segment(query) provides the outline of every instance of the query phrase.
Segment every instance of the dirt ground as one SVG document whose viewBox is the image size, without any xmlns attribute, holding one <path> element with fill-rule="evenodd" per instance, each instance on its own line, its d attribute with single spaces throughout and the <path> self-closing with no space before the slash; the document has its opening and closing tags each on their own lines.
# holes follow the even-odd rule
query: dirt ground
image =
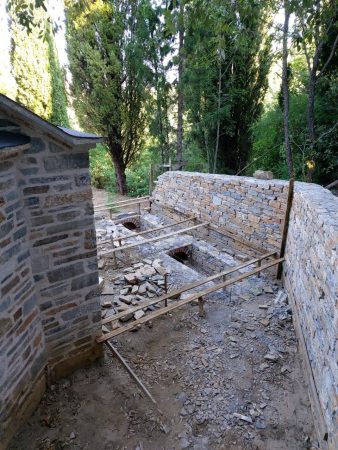
<svg viewBox="0 0 338 450">
<path fill-rule="evenodd" d="M 36 412 L 14 439 L 10 450 L 57 450 L 61 449 L 128 450 L 299 450 L 316 448 L 313 421 L 292 322 L 292 314 L 287 304 L 280 304 L 275 301 L 281 286 L 270 276 L 259 278 L 255 276 L 242 282 L 226 292 L 221 291 L 206 302 L 206 314 L 204 318 L 199 317 L 197 305 L 188 305 L 156 320 L 148 326 L 144 325 L 137 331 L 124 333 L 112 341 L 156 399 L 156 406 L 143 394 L 118 361 L 105 349 L 104 359 L 89 367 L 79 370 L 68 378 L 52 386 L 46 393 Z M 105 202 L 104 193 L 95 193 L 95 203 Z"/>
</svg>

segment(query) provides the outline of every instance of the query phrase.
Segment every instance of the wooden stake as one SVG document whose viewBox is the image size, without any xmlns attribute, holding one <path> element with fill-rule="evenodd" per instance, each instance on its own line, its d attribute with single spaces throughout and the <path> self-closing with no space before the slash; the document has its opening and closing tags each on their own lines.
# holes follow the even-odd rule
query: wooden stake
<svg viewBox="0 0 338 450">
<path fill-rule="evenodd" d="M 290 215 L 292 205 L 294 190 L 295 175 L 293 174 L 292 178 L 289 181 L 289 185 L 287 203 L 287 207 L 286 209 L 284 223 L 282 237 L 280 253 L 280 258 L 284 258 L 286 246 L 288 230 L 289 225 Z M 282 262 L 278 264 L 277 273 L 277 279 L 281 280 L 283 268 L 283 262 Z"/>
<path fill-rule="evenodd" d="M 168 294 L 168 281 L 167 279 L 168 275 L 166 272 L 164 275 L 164 284 L 165 282 L 164 286 L 165 294 Z M 165 308 L 168 304 L 168 300 L 166 297 L 165 302 Z"/>
<path fill-rule="evenodd" d="M 199 314 L 200 317 L 204 317 L 205 316 L 204 305 L 204 300 L 202 296 L 198 298 Z"/>
<path fill-rule="evenodd" d="M 261 261 L 260 259 L 257 263 L 257 267 L 261 267 Z M 259 272 L 258 271 L 257 277 L 260 278 L 261 277 L 261 273 Z"/>
</svg>

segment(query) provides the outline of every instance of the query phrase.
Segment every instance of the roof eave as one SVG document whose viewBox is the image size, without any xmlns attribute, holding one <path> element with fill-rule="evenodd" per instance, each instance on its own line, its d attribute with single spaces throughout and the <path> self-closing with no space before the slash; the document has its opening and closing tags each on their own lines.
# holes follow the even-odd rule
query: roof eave
<svg viewBox="0 0 338 450">
<path fill-rule="evenodd" d="M 92 146 L 103 141 L 104 137 L 100 136 L 94 137 L 75 137 L 68 134 L 60 128 L 53 125 L 14 101 L 5 96 L 0 94 L 0 109 L 6 113 L 9 118 L 15 119 L 22 123 L 29 128 L 35 125 L 47 134 L 71 146 Z"/>
</svg>

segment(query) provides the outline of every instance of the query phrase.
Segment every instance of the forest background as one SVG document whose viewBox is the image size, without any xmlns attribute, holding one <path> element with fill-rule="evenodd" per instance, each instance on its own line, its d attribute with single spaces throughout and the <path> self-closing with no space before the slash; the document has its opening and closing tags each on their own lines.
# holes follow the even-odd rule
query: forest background
<svg viewBox="0 0 338 450">
<path fill-rule="evenodd" d="M 338 3 L 333 0 L 68 0 L 1 0 L 1 40 L 0 91 L 56 125 L 79 128 L 105 136 L 105 142 L 92 151 L 90 157 L 91 173 L 94 186 L 122 194 L 141 195 L 149 193 L 149 174 L 151 165 L 154 176 L 169 168 L 214 173 L 250 175 L 257 169 L 271 170 L 276 178 L 287 179 L 294 174 L 297 179 L 326 185 L 334 183 L 338 178 Z"/>
</svg>

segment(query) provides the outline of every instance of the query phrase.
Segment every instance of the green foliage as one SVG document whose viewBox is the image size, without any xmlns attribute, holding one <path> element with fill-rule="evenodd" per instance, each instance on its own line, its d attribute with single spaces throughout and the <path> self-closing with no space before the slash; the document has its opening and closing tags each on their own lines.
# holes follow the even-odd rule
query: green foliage
<svg viewBox="0 0 338 450">
<path fill-rule="evenodd" d="M 91 179 L 93 186 L 99 189 L 104 189 L 112 193 L 116 193 L 116 184 L 114 167 L 112 163 L 108 148 L 104 145 L 98 144 L 95 149 L 90 151 L 90 167 Z M 145 148 L 137 162 L 127 169 L 126 173 L 129 190 L 128 193 L 131 197 L 137 196 L 148 195 L 149 191 L 149 171 L 151 164 L 158 162 L 157 157 L 157 148 L 148 144 Z"/>
<path fill-rule="evenodd" d="M 49 61 L 51 81 L 51 98 L 52 102 L 51 107 L 51 114 L 49 120 L 56 125 L 65 127 L 69 127 L 69 121 L 67 111 L 67 99 L 65 85 L 65 75 L 64 70 L 61 69 L 53 36 L 51 32 L 50 25 L 48 28 L 47 40 L 49 53 Z"/>
<path fill-rule="evenodd" d="M 35 14 L 39 16 L 39 26 L 34 27 L 28 36 L 27 31 L 20 23 L 19 19 L 11 9 L 10 11 L 11 22 L 10 27 L 12 42 L 11 60 L 13 76 L 16 84 L 16 100 L 43 118 L 49 119 L 52 111 L 52 100 L 51 77 L 49 66 L 49 54 L 48 43 L 39 37 L 44 33 L 46 24 L 45 20 L 46 14 L 40 11 Z"/>
<path fill-rule="evenodd" d="M 91 180 L 93 186 L 99 189 L 105 189 L 114 193 L 115 189 L 115 174 L 114 169 L 109 152 L 106 146 L 102 144 L 98 144 L 95 149 L 91 150 L 89 153 Z"/>
<path fill-rule="evenodd" d="M 16 86 L 16 100 L 43 118 L 49 120 L 56 125 L 69 126 L 67 112 L 67 100 L 64 81 L 64 74 L 60 67 L 49 19 L 42 2 L 37 1 L 35 5 L 29 6 L 32 16 L 29 20 L 30 26 L 23 24 L 19 13 L 25 6 L 25 2 L 17 2 L 10 8 L 11 54 L 12 71 Z"/>
<path fill-rule="evenodd" d="M 17 19 L 17 23 L 29 33 L 36 31 L 37 28 L 39 28 L 39 33 L 40 37 L 43 36 L 43 29 L 40 28 L 41 23 L 41 15 L 47 12 L 47 0 L 36 0 L 32 1 L 20 0 L 8 0 L 7 4 L 8 8 Z M 50 21 L 49 16 L 46 20 Z"/>
<path fill-rule="evenodd" d="M 296 175 L 297 179 L 308 181 L 308 163 L 314 160 L 315 168 L 312 178 L 314 182 L 326 184 L 334 180 L 338 172 L 338 147 L 337 143 L 338 133 L 337 121 L 338 113 L 338 84 L 334 77 L 323 78 L 319 83 L 315 106 L 316 132 L 318 137 L 314 148 L 310 147 L 307 137 L 306 111 L 307 107 L 307 94 L 306 90 L 307 82 L 304 59 L 297 57 L 292 64 L 293 75 L 290 90 L 290 136 Z M 277 178 L 288 178 L 288 174 L 283 145 L 283 115 L 277 100 L 263 113 L 263 114 L 252 127 L 253 139 L 253 149 L 250 156 L 250 166 L 247 170 L 247 174 L 251 175 L 256 169 L 272 170 Z"/>
<path fill-rule="evenodd" d="M 142 150 L 147 122 L 147 105 L 152 74 L 149 65 L 150 55 L 151 28 L 153 27 L 154 13 L 149 0 L 131 0 L 125 3 L 118 0 L 105 1 L 97 0 L 85 4 L 81 2 L 75 3 L 69 0 L 66 4 L 67 8 L 67 30 L 70 67 L 73 77 L 73 85 L 74 103 L 81 125 L 106 136 L 109 150 L 113 160 L 119 193 L 126 194 L 125 170 L 138 156 Z"/>
<path fill-rule="evenodd" d="M 225 9 L 221 0 L 206 1 L 196 0 L 188 3 L 186 49 L 185 94 L 188 118 L 192 126 L 191 138 L 195 139 L 196 144 L 204 153 L 210 172 L 215 165 L 216 158 L 218 171 L 234 172 L 245 165 L 250 147 L 249 129 L 251 125 L 260 114 L 267 85 L 267 76 L 271 61 L 270 50 L 271 40 L 267 32 L 270 23 L 271 11 L 268 1 L 257 2 L 247 1 L 229 3 Z"/>
</svg>

